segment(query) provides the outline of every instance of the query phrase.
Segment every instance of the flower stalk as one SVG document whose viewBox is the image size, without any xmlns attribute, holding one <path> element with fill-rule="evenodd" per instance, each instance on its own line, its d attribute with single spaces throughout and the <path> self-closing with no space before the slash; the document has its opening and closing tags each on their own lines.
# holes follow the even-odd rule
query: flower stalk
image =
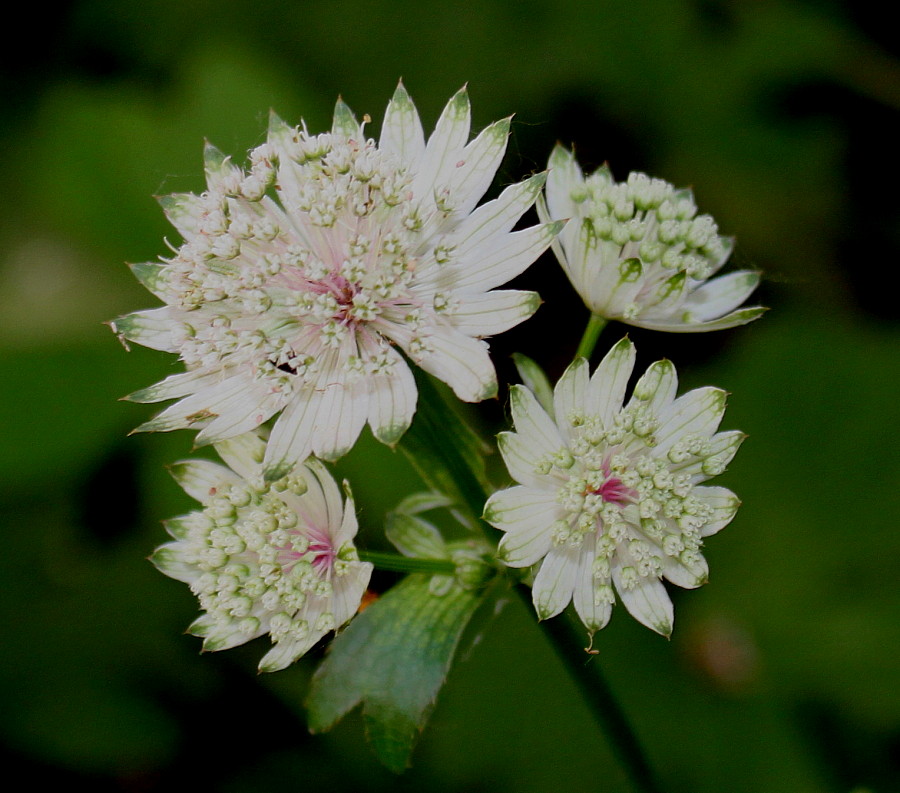
<svg viewBox="0 0 900 793">
<path fill-rule="evenodd" d="M 454 575 L 456 571 L 456 564 L 450 560 L 413 558 L 393 553 L 363 550 L 357 550 L 360 561 L 372 563 L 376 569 L 405 573 L 422 573 L 442 575 Z"/>
<path fill-rule="evenodd" d="M 595 313 L 592 313 L 576 352 L 576 357 L 583 357 L 590 360 L 600 335 L 609 321 Z"/>
</svg>

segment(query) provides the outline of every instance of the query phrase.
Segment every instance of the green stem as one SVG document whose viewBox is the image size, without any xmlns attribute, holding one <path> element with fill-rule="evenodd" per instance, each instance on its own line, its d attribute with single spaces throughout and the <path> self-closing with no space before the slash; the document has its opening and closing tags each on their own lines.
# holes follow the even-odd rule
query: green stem
<svg viewBox="0 0 900 793">
<path fill-rule="evenodd" d="M 439 574 L 448 575 L 454 575 L 457 566 L 450 560 L 412 558 L 396 554 L 358 549 L 358 554 L 361 561 L 373 563 L 376 568 L 398 572 Z"/>
<path fill-rule="evenodd" d="M 592 313 L 577 350 L 576 357 L 583 357 L 590 360 L 600 334 L 606 325 L 608 320 L 596 314 Z"/>
<path fill-rule="evenodd" d="M 541 627 L 553 645 L 558 656 L 579 688 L 580 694 L 596 720 L 603 729 L 616 757 L 629 774 L 631 780 L 641 793 L 663 793 L 642 747 L 625 713 L 608 684 L 595 656 L 586 656 L 583 646 L 586 636 L 584 628 L 566 612 L 554 618 L 540 622 Z M 522 587 L 518 587 L 519 594 L 530 603 L 530 596 Z"/>
</svg>

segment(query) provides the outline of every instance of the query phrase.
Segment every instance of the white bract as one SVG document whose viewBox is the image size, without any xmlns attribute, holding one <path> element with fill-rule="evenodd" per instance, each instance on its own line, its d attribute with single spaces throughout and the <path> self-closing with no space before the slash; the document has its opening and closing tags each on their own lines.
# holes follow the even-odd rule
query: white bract
<svg viewBox="0 0 900 793">
<path fill-rule="evenodd" d="M 733 517 L 740 503 L 730 490 L 700 484 L 723 471 L 745 437 L 738 431 L 716 432 L 725 408 L 725 392 L 714 388 L 699 388 L 676 399 L 677 377 L 673 365 L 665 360 L 652 364 L 634 387 L 631 399 L 622 406 L 636 356 L 632 343 L 624 338 L 610 351 L 590 378 L 587 360 L 579 357 L 566 371 L 554 389 L 551 417 L 527 388 L 515 385 L 510 392 L 515 432 L 501 432 L 498 441 L 505 463 L 518 485 L 495 493 L 485 506 L 485 520 L 505 532 L 500 544 L 500 558 L 512 568 L 540 564 L 533 581 L 533 601 L 540 620 L 559 614 L 570 601 L 591 633 L 608 623 L 616 593 L 631 614 L 643 624 L 664 635 L 672 633 L 673 608 L 661 579 L 691 589 L 707 581 L 707 565 L 701 553 L 702 539 L 722 529 Z"/>
<path fill-rule="evenodd" d="M 524 271 L 550 243 L 563 224 L 551 223 L 512 232 L 513 225 L 534 202 L 546 178 L 543 173 L 506 188 L 499 197 L 475 209 L 504 155 L 510 120 L 493 123 L 470 142 L 470 106 L 464 89 L 451 98 L 427 144 L 416 109 L 401 83 L 389 104 L 378 143 L 369 138 L 344 102 L 338 100 L 331 132 L 314 135 L 272 117 L 267 142 L 250 152 L 250 169 L 242 170 L 209 145 L 206 151 L 207 191 L 200 195 L 178 194 L 161 199 L 167 215 L 185 241 L 170 260 L 133 266 L 136 276 L 167 305 L 119 318 L 112 326 L 125 339 L 178 354 L 188 370 L 130 396 L 135 401 L 179 400 L 139 430 L 199 429 L 199 443 L 215 442 L 251 430 L 280 412 L 272 430 L 265 462 L 267 479 L 278 479 L 310 454 L 334 460 L 349 450 L 367 421 L 379 440 L 393 445 L 410 425 L 418 397 L 413 376 L 397 347 L 419 366 L 449 384 L 461 400 L 477 401 L 496 394 L 496 375 L 483 338 L 504 331 L 529 317 L 540 304 L 536 293 L 493 289 Z"/>
<path fill-rule="evenodd" d="M 190 632 L 204 638 L 203 650 L 224 650 L 268 633 L 275 646 L 260 661 L 260 671 L 276 671 L 294 662 L 330 631 L 338 629 L 356 613 L 371 576 L 372 564 L 359 561 L 353 541 L 358 528 L 351 497 L 343 504 L 339 488 L 321 462 L 313 458 L 282 479 L 270 483 L 263 478 L 264 441 L 250 433 L 215 445 L 217 450 L 231 468 L 201 460 L 178 463 L 171 470 L 187 493 L 202 503 L 203 509 L 165 523 L 174 540 L 158 548 L 150 559 L 164 574 L 189 584 L 205 613 L 190 626 Z"/>
<path fill-rule="evenodd" d="M 545 200 L 537 202 L 541 219 L 572 219 L 552 246 L 557 257 L 575 289 L 594 314 L 644 328 L 678 332 L 698 332 L 727 328 L 751 322 L 766 310 L 760 307 L 738 308 L 759 284 L 758 272 L 738 271 L 706 281 L 726 263 L 733 243 L 720 235 L 711 215 L 699 215 L 690 190 L 676 190 L 670 183 L 635 172 L 624 183 L 616 183 L 605 165 L 586 178 L 571 152 L 558 145 L 550 158 Z"/>
</svg>

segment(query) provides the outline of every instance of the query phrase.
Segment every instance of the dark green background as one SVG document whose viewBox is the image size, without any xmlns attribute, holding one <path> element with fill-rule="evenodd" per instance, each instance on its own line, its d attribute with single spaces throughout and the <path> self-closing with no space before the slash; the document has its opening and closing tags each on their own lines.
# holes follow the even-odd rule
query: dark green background
<svg viewBox="0 0 900 793">
<path fill-rule="evenodd" d="M 676 361 L 685 387 L 714 383 L 733 393 L 725 424 L 751 436 L 723 481 L 745 500 L 736 521 L 708 544 L 712 583 L 698 592 L 675 592 L 677 627 L 669 644 L 618 612 L 596 641 L 598 663 L 628 710 L 668 790 L 686 793 L 835 793 L 896 791 L 900 744 L 898 454 L 897 293 L 884 280 L 897 270 L 900 244 L 900 72 L 895 31 L 870 2 L 667 0 L 483 0 L 462 5 L 403 0 L 342 2 L 81 0 L 50 10 L 41 3 L 22 7 L 26 22 L 7 27 L 0 76 L 5 183 L 0 210 L 0 507 L 3 517 L 0 685 L 0 754 L 9 773 L 22 770 L 32 785 L 88 783 L 94 791 L 448 790 L 485 791 L 632 790 L 529 613 L 514 601 L 470 636 L 407 774 L 398 781 L 373 763 L 355 717 L 327 736 L 308 736 L 301 705 L 315 657 L 273 676 L 255 676 L 261 644 L 201 658 L 197 639 L 180 635 L 197 608 L 187 588 L 158 574 L 144 559 L 164 537 L 159 521 L 191 507 L 162 467 L 190 449 L 190 434 L 125 437 L 151 410 L 115 400 L 179 368 L 171 357 L 140 349 L 126 355 L 102 321 L 156 302 L 135 283 L 123 262 L 152 260 L 177 240 L 151 195 L 202 188 L 202 138 L 237 156 L 262 139 L 269 108 L 321 131 L 338 94 L 377 124 L 401 75 L 430 130 L 446 99 L 468 81 L 477 128 L 515 111 L 509 150 L 494 189 L 542 168 L 556 139 L 573 145 L 589 168 L 608 160 L 620 178 L 636 168 L 694 188 L 700 205 L 739 240 L 734 262 L 766 272 L 759 298 L 774 309 L 754 326 L 713 334 L 680 337 L 631 331 L 644 364 L 664 354 Z M 544 258 L 520 283 L 540 290 L 547 302 L 533 320 L 493 343 L 501 376 L 511 378 L 510 352 L 529 352 L 557 376 L 571 356 L 587 316 L 552 260 Z M 399 457 L 367 440 L 340 466 L 359 496 L 364 537 L 377 537 L 381 516 L 415 482 Z M 489 431 L 503 422 L 503 400 L 476 413 Z M 609 346 L 624 330 L 615 325 L 600 340 Z"/>
</svg>

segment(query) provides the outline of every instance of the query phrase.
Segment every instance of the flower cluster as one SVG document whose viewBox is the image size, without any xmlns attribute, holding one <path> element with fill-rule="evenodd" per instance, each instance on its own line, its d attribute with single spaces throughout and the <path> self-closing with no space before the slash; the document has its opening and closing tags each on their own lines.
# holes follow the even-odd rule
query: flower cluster
<svg viewBox="0 0 900 793">
<path fill-rule="evenodd" d="M 396 571 L 430 574 L 430 595 L 479 591 L 500 567 L 533 568 L 533 601 L 540 620 L 558 615 L 570 602 L 591 634 L 606 625 L 617 597 L 640 622 L 666 636 L 673 630 L 673 609 L 662 579 L 689 589 L 707 581 L 702 541 L 732 520 L 740 503 L 728 489 L 703 484 L 724 470 L 745 437 L 739 432 L 718 432 L 725 405 L 724 391 L 703 387 L 676 398 L 677 372 L 665 359 L 650 366 L 625 400 L 636 352 L 627 337 L 612 348 L 591 376 L 587 359 L 578 356 L 553 389 L 534 362 L 510 393 L 514 431 L 499 434 L 498 445 L 515 484 L 488 497 L 483 518 L 504 533 L 498 547 L 470 538 L 449 543 L 419 513 L 447 507 L 460 525 L 475 529 L 472 492 L 483 484 L 475 446 L 453 437 L 445 470 L 436 452 L 423 464 L 422 438 L 432 434 L 436 443 L 468 429 L 428 419 L 407 450 L 436 491 L 467 478 L 465 509 L 440 492 L 406 498 L 385 525 L 385 535 L 405 556 L 355 550 L 357 523 L 348 487 L 346 500 L 323 464 L 348 452 L 367 423 L 378 440 L 394 446 L 411 425 L 419 398 L 411 364 L 444 381 L 463 401 L 476 402 L 497 394 L 497 377 L 484 340 L 529 318 L 540 304 L 535 292 L 500 289 L 550 247 L 593 315 L 578 353 L 591 354 L 601 317 L 651 329 L 687 332 L 733 327 L 759 317 L 762 307 L 738 308 L 758 284 L 759 274 L 745 270 L 714 278 L 732 248 L 709 215 L 699 215 L 691 194 L 636 172 L 618 184 L 604 167 L 585 178 L 572 153 L 557 146 L 548 171 L 513 184 L 479 207 L 505 152 L 510 120 L 495 122 L 470 140 L 470 105 L 464 88 L 449 101 L 427 141 L 414 103 L 400 83 L 389 103 L 377 143 L 340 99 L 329 132 L 314 134 L 272 116 L 266 141 L 251 151 L 246 168 L 207 145 L 205 192 L 162 197 L 164 211 L 183 239 L 170 258 L 132 266 L 139 279 L 164 305 L 118 318 L 112 325 L 122 339 L 177 354 L 186 369 L 129 396 L 138 402 L 176 401 L 137 430 L 196 429 L 198 444 L 212 444 L 226 464 L 190 460 L 173 466 L 174 477 L 203 507 L 166 524 L 173 538 L 151 557 L 161 571 L 189 584 L 203 612 L 190 628 L 208 650 L 226 649 L 268 633 L 274 645 L 259 664 L 262 671 L 283 669 L 356 614 L 375 563 Z M 512 231 L 535 202 L 541 223 Z"/>
<path fill-rule="evenodd" d="M 205 613 L 191 625 L 190 632 L 204 638 L 203 649 L 212 651 L 230 648 L 268 633 L 275 646 L 260 661 L 260 671 L 279 671 L 301 656 L 327 633 L 340 627 L 355 614 L 369 580 L 373 565 L 359 561 L 353 542 L 358 528 L 351 497 L 344 505 L 336 483 L 320 462 L 312 458 L 290 475 L 270 483 L 264 479 L 261 465 L 266 445 L 257 435 L 247 434 L 215 445 L 218 452 L 231 468 L 202 460 L 179 462 L 171 470 L 183 489 L 203 505 L 203 509 L 166 523 L 174 541 L 158 548 L 151 560 L 166 575 L 188 583 Z"/>
<path fill-rule="evenodd" d="M 166 306 L 117 319 L 113 328 L 125 339 L 178 354 L 188 370 L 130 396 L 136 401 L 178 400 L 139 430 L 199 429 L 198 443 L 216 442 L 251 430 L 278 414 L 266 452 L 265 476 L 277 480 L 312 454 L 334 460 L 349 450 L 367 421 L 380 441 L 394 444 L 411 423 L 417 397 L 413 376 L 398 348 L 413 362 L 450 385 L 461 400 L 477 401 L 496 394 L 496 375 L 483 338 L 502 332 L 529 317 L 540 303 L 536 293 L 493 289 L 522 272 L 547 248 L 563 224 L 556 221 L 514 232 L 511 227 L 534 202 L 546 178 L 542 173 L 505 189 L 500 196 L 476 209 L 505 152 L 510 120 L 495 122 L 469 142 L 470 108 L 465 89 L 451 98 L 427 144 L 415 107 L 401 83 L 388 106 L 379 142 L 369 139 L 345 103 L 338 101 L 331 132 L 315 135 L 272 117 L 267 141 L 250 153 L 250 167 L 244 171 L 209 145 L 206 151 L 207 190 L 200 195 L 178 194 L 161 199 L 167 216 L 185 240 L 169 261 L 134 265 L 135 274 Z"/>
<path fill-rule="evenodd" d="M 731 241 L 719 235 L 717 225 L 709 215 L 697 215 L 697 208 L 690 190 L 677 190 L 665 181 L 632 172 L 624 183 L 617 183 L 605 165 L 585 179 L 572 153 L 558 145 L 550 158 L 550 172 L 546 187 L 546 198 L 537 205 L 543 218 L 572 219 L 552 247 L 576 291 L 594 314 L 644 328 L 680 332 L 695 332 L 722 329 L 751 322 L 765 311 L 760 306 L 737 309 L 759 284 L 759 274 L 752 271 L 739 271 L 706 281 L 725 264 L 731 251 Z"/>
<path fill-rule="evenodd" d="M 702 540 L 731 521 L 740 503 L 728 489 L 700 484 L 723 471 L 745 437 L 741 432 L 717 432 L 725 407 L 725 393 L 715 388 L 699 388 L 676 399 L 677 375 L 671 363 L 664 360 L 651 365 L 634 387 L 631 399 L 623 406 L 627 383 L 634 367 L 635 349 L 625 338 L 610 351 L 590 378 L 586 359 L 576 359 L 556 385 L 548 412 L 527 388 L 515 385 L 510 393 L 515 432 L 500 433 L 499 444 L 506 466 L 519 485 L 494 493 L 485 507 L 485 519 L 506 533 L 500 543 L 501 558 L 513 568 L 540 564 L 533 582 L 533 601 L 541 620 L 557 615 L 570 601 L 591 633 L 608 623 L 616 593 L 631 614 L 643 624 L 664 635 L 671 634 L 674 610 L 660 578 L 689 589 L 705 583 L 708 569 L 701 553 Z"/>
</svg>

